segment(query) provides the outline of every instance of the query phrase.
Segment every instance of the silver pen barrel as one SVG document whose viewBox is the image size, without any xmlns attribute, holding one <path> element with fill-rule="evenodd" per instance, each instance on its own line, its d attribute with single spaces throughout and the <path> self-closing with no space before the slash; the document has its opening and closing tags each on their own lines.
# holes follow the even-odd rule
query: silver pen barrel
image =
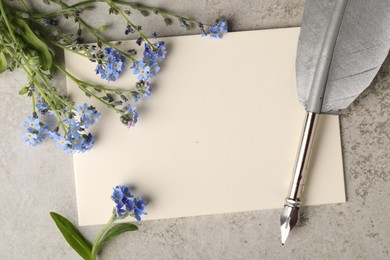
<svg viewBox="0 0 390 260">
<path fill-rule="evenodd" d="M 302 135 L 294 167 L 293 173 L 293 177 L 287 199 L 300 200 L 304 188 L 306 176 L 308 171 L 309 164 L 312 148 L 317 122 L 319 115 L 311 112 L 307 112 L 306 115 Z"/>
<path fill-rule="evenodd" d="M 301 198 L 304 188 L 306 176 L 308 172 L 309 164 L 312 148 L 317 122 L 319 115 L 311 112 L 307 112 L 306 115 L 301 139 L 294 167 L 293 174 L 293 178 L 291 183 L 289 192 L 280 218 L 281 226 L 281 236 L 282 244 L 284 244 L 290 232 L 297 222 L 298 218 L 298 210 L 300 206 L 301 202 Z"/>
</svg>

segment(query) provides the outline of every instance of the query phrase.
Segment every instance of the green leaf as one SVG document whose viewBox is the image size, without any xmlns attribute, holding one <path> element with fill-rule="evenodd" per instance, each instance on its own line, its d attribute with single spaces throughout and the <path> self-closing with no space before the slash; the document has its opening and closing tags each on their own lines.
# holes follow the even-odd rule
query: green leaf
<svg viewBox="0 0 390 260">
<path fill-rule="evenodd" d="M 54 212 L 50 212 L 50 214 L 58 228 L 63 235 L 66 240 L 73 249 L 84 259 L 91 259 L 91 254 L 92 248 L 91 244 L 87 241 L 70 221 L 64 217 Z"/>
<path fill-rule="evenodd" d="M 100 241 L 98 245 L 95 245 L 96 249 L 95 254 L 98 254 L 101 249 L 103 246 L 103 244 L 107 242 L 125 232 L 138 230 L 138 228 L 136 225 L 129 223 L 122 223 L 114 226 L 109 230 L 107 232 Z"/>
<path fill-rule="evenodd" d="M 0 52 L 0 73 L 4 72 L 7 68 L 8 67 L 8 63 L 6 58 L 3 52 Z"/>
<path fill-rule="evenodd" d="M 23 88 L 19 91 L 19 95 L 23 95 L 27 93 L 29 91 L 29 87 L 25 87 Z"/>
<path fill-rule="evenodd" d="M 28 46 L 37 51 L 42 69 L 46 71 L 50 69 L 52 65 L 52 61 L 53 57 L 46 44 L 41 41 L 34 33 L 24 20 L 19 18 L 15 18 L 14 20 L 13 18 L 13 25 L 19 28 L 17 29 L 18 34 Z"/>
</svg>

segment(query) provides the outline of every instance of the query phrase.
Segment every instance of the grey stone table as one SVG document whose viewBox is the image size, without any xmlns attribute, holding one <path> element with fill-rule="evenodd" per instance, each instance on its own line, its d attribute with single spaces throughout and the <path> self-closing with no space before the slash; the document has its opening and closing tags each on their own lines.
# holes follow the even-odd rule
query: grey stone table
<svg viewBox="0 0 390 260">
<path fill-rule="evenodd" d="M 390 59 L 388 59 L 371 86 L 341 117 L 342 144 L 345 168 L 347 203 L 302 208 L 301 221 L 286 245 L 282 247 L 279 238 L 279 210 L 271 210 L 142 222 L 139 231 L 126 234 L 110 243 L 101 254 L 101 259 L 390 259 L 390 120 Z M 0 259 L 78 259 L 78 255 L 68 246 L 54 225 L 48 213 L 55 211 L 75 220 L 77 216 L 72 159 L 50 142 L 34 148 L 28 147 L 21 141 L 22 123 L 31 112 L 31 104 L 27 98 L 18 96 L 18 91 L 26 82 L 23 73 L 19 71 L 14 73 L 5 73 L 0 76 L 0 123 L 0 208 Z M 230 21 L 232 31 L 299 26 L 303 11 L 303 0 L 244 0 L 156 1 L 144 1 L 145 2 L 209 22 L 218 17 L 224 17 Z M 165 27 L 160 20 L 138 17 L 147 32 L 158 31 L 160 36 L 192 34 L 196 31 L 186 32 L 177 26 Z M 89 16 L 89 21 L 96 26 L 103 24 L 102 15 L 106 15 L 107 8 L 100 5 Z M 93 240 L 102 226 L 82 227 L 80 231 Z M 119 28 L 106 36 L 111 39 L 124 39 L 123 22 Z M 64 78 L 58 75 L 53 82 L 64 88 Z M 36 9 L 42 9 L 42 4 L 34 3 Z M 113 24 L 121 24 L 115 17 Z"/>
</svg>

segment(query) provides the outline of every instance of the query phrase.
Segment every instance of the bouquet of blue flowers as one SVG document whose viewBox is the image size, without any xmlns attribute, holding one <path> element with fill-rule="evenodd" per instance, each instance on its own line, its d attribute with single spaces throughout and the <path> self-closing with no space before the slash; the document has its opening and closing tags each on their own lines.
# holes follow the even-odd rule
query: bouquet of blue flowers
<svg viewBox="0 0 390 260">
<path fill-rule="evenodd" d="M 154 40 L 157 35 L 154 31 L 148 38 L 140 26 L 133 23 L 131 15 L 134 9 L 146 17 L 151 13 L 162 18 L 166 25 L 171 25 L 174 20 L 178 20 L 178 25 L 189 30 L 193 27 L 197 27 L 203 37 L 208 35 L 212 38 L 221 38 L 227 30 L 227 23 L 223 20 L 217 20 L 216 24 L 208 24 L 163 10 L 132 2 L 116 0 L 88 0 L 69 5 L 61 0 L 42 0 L 47 4 L 54 4 L 59 7 L 57 11 L 48 13 L 34 13 L 26 2 L 22 0 L 11 5 L 0 0 L 0 73 L 14 70 L 18 68 L 24 71 L 28 79 L 28 84 L 20 89 L 19 94 L 28 96 L 32 103 L 32 113 L 23 124 L 25 128 L 23 139 L 28 145 L 35 146 L 43 142 L 48 137 L 54 140 L 60 148 L 69 153 L 89 151 L 94 146 L 95 138 L 88 130 L 101 116 L 95 107 L 85 104 L 76 104 L 66 95 L 62 95 L 51 82 L 55 72 L 63 73 L 71 80 L 89 97 L 96 99 L 117 112 L 122 123 L 129 127 L 134 127 L 139 119 L 135 104 L 151 96 L 152 86 L 150 79 L 156 76 L 160 69 L 160 65 L 166 57 L 167 49 L 164 42 Z M 115 81 L 125 69 L 130 69 L 138 80 L 136 84 L 123 89 L 113 89 L 81 80 L 69 72 L 55 60 L 53 48 L 58 48 L 75 53 L 88 59 L 97 64 L 94 73 L 99 74 L 102 80 Z M 97 28 L 90 26 L 83 18 L 83 13 L 94 8 L 98 1 L 107 4 L 109 8 L 109 15 L 117 15 L 123 18 L 124 34 L 135 34 L 137 39 L 134 48 L 129 50 L 121 50 L 119 41 L 115 43 L 107 41 L 101 34 L 110 28 L 106 25 L 102 25 Z M 71 34 L 64 32 L 60 27 L 61 19 L 73 19 L 75 23 L 75 33 Z M 82 41 L 85 34 L 92 35 L 96 40 L 96 44 L 87 44 Z M 135 59 L 140 47 L 143 54 L 141 59 Z"/>
</svg>

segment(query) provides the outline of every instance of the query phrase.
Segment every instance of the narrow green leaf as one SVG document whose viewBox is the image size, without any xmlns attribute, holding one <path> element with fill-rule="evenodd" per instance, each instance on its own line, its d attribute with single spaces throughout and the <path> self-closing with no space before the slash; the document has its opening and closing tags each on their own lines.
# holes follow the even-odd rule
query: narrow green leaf
<svg viewBox="0 0 390 260">
<path fill-rule="evenodd" d="M 73 249 L 84 259 L 91 259 L 91 254 L 92 248 L 91 244 L 87 241 L 70 221 L 64 217 L 54 212 L 50 212 L 50 214 L 58 228 L 63 235 L 66 240 Z"/>
<path fill-rule="evenodd" d="M 4 72 L 7 68 L 8 67 L 8 63 L 6 58 L 3 52 L 0 52 L 0 73 Z"/>
<path fill-rule="evenodd" d="M 97 255 L 103 246 L 103 244 L 107 242 L 121 234 L 125 232 L 138 230 L 138 228 L 136 225 L 129 223 L 122 223 L 114 226 L 109 230 L 107 232 L 103 237 L 98 245 L 96 245 L 96 253 Z"/>
<path fill-rule="evenodd" d="M 23 95 L 27 93 L 29 91 L 29 87 L 25 87 L 23 88 L 19 91 L 19 95 Z"/>
<path fill-rule="evenodd" d="M 48 70 L 50 69 L 52 65 L 52 61 L 53 57 L 46 44 L 41 41 L 35 34 L 24 20 L 19 18 L 15 18 L 14 20 L 13 18 L 13 25 L 17 27 L 18 29 L 17 31 L 19 36 L 20 36 L 27 45 L 36 51 L 37 51 L 42 69 L 44 70 Z"/>
</svg>

